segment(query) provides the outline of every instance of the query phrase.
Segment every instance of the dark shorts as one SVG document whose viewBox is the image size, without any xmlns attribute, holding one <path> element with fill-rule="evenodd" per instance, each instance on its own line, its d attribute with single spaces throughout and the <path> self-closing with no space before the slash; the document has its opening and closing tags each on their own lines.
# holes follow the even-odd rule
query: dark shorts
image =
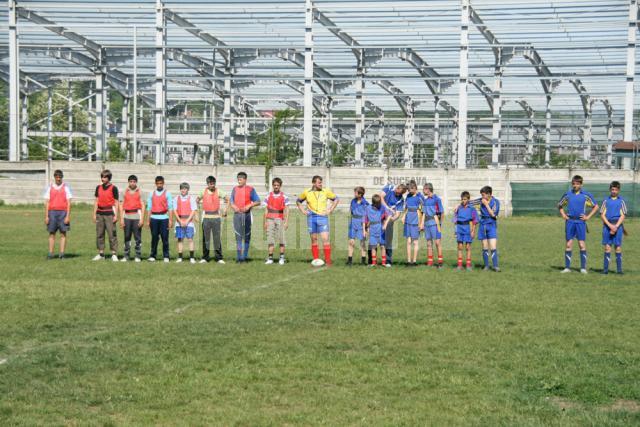
<svg viewBox="0 0 640 427">
<path fill-rule="evenodd" d="M 52 210 L 48 212 L 49 223 L 47 226 L 47 231 L 50 233 L 56 233 L 58 230 L 62 233 L 66 233 L 70 228 L 70 224 L 65 224 L 64 221 L 68 212 L 60 210 Z"/>
</svg>

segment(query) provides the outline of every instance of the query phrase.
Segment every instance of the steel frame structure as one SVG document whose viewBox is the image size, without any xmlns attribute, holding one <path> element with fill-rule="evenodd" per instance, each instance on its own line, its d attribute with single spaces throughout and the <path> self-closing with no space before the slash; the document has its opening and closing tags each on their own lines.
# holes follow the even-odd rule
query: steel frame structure
<svg viewBox="0 0 640 427">
<path fill-rule="evenodd" d="M 635 140 L 636 39 L 640 13 L 636 0 L 554 0 L 460 0 L 455 2 L 286 0 L 280 2 L 213 0 L 206 2 L 144 0 L 104 4 L 98 1 L 64 2 L 9 0 L 0 20 L 6 43 L 0 43 L 0 78 L 7 82 L 9 99 L 9 161 L 29 159 L 29 144 L 46 137 L 48 158 L 57 154 L 72 160 L 73 138 L 85 138 L 93 144 L 88 160 L 103 160 L 107 157 L 108 96 L 117 91 L 124 99 L 117 138 L 132 162 L 140 161 L 143 153 L 152 153 L 157 164 L 175 160 L 170 152 L 188 149 L 191 154 L 187 160 L 232 163 L 246 159 L 253 137 L 249 127 L 265 129 L 270 119 L 264 112 L 286 107 L 303 113 L 290 133 L 301 142 L 301 165 L 331 164 L 332 144 L 354 146 L 348 163 L 360 167 L 372 165 L 468 168 L 485 164 L 491 167 L 531 164 L 538 154 L 540 164 L 549 166 L 553 154 L 578 153 L 580 160 L 610 168 L 614 140 Z M 39 91 L 48 91 L 47 129 L 43 131 L 28 119 L 29 96 Z M 63 82 L 92 81 L 92 92 L 85 99 L 73 99 L 70 82 L 67 97 L 51 89 Z M 80 103 L 91 112 L 91 129 L 74 129 L 71 110 Z M 187 120 L 189 103 L 204 104 L 203 117 Z M 52 100 L 56 95 L 67 99 L 66 111 L 52 111 Z M 67 114 L 67 129 L 54 129 L 52 117 Z M 174 132 L 179 105 L 184 107 L 182 132 Z M 64 137 L 68 142 L 66 150 L 55 150 L 52 141 Z M 216 147 L 223 151 L 220 160 L 215 157 Z M 146 130 L 143 116 L 152 124 Z"/>
</svg>

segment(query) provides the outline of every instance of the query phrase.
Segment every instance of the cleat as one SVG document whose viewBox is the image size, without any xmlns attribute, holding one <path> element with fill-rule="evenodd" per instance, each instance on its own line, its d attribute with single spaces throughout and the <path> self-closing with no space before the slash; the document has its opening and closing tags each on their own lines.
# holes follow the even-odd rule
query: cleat
<svg viewBox="0 0 640 427">
<path fill-rule="evenodd" d="M 162 260 L 166 263 L 169 263 L 170 261 L 170 259 L 169 258 L 165 258 Z"/>
<path fill-rule="evenodd" d="M 443 264 L 439 264 L 435 267 L 439 270 L 440 270 L 444 268 Z"/>
<path fill-rule="evenodd" d="M 600 273 L 603 275 L 608 275 L 608 271 L 604 271 L 604 270 Z"/>
<path fill-rule="evenodd" d="M 620 275 L 624 275 L 623 271 L 618 271 L 617 274 Z"/>
<path fill-rule="evenodd" d="M 104 256 L 99 254 L 97 255 L 93 258 L 92 257 L 92 261 L 100 261 L 104 259 Z"/>
<path fill-rule="evenodd" d="M 495 272 L 501 272 L 501 269 L 498 267 L 496 267 L 492 270 Z"/>
<path fill-rule="evenodd" d="M 201 259 L 200 262 L 202 264 L 207 263 L 209 262 L 205 259 Z"/>
<path fill-rule="evenodd" d="M 114 262 L 118 262 L 119 260 L 117 256 L 117 255 L 114 254 L 111 256 L 111 260 Z"/>
<path fill-rule="evenodd" d="M 491 269 L 490 267 L 486 266 L 481 270 L 486 271 L 490 271 Z"/>
<path fill-rule="evenodd" d="M 265 265 L 270 265 L 274 263 L 273 259 L 268 259 L 267 261 L 266 259 Z"/>
<path fill-rule="evenodd" d="M 221 259 L 216 262 L 219 264 L 226 264 L 224 260 Z"/>
<path fill-rule="evenodd" d="M 153 257 L 149 257 L 148 260 L 148 262 L 154 262 L 157 260 Z"/>
<path fill-rule="evenodd" d="M 176 258 L 176 263 L 182 263 L 183 261 L 183 259 L 182 258 L 178 258 L 177 260 Z"/>
<path fill-rule="evenodd" d="M 47 260 L 51 260 L 54 259 L 54 256 L 50 254 L 47 255 Z"/>
<path fill-rule="evenodd" d="M 571 269 L 567 268 L 566 268 L 562 270 L 561 273 L 561 274 L 570 273 L 571 273 Z"/>
<path fill-rule="evenodd" d="M 191 264 L 195 264 L 196 262 L 195 258 L 190 258 L 190 262 Z"/>
<path fill-rule="evenodd" d="M 347 261 L 346 264 L 346 266 L 352 266 L 353 264 L 353 262 L 351 261 Z"/>
<path fill-rule="evenodd" d="M 278 262 L 279 265 L 283 265 L 285 264 L 285 260 L 284 258 L 280 258 Z"/>
<path fill-rule="evenodd" d="M 135 260 L 136 263 L 140 263 L 141 262 L 141 258 L 140 257 L 136 257 Z"/>
<path fill-rule="evenodd" d="M 582 274 L 586 274 L 588 273 L 586 269 L 580 269 L 580 273 Z"/>
<path fill-rule="evenodd" d="M 128 258 L 126 257 L 121 257 L 123 258 L 119 261 L 122 262 L 127 262 L 128 260 Z"/>
<path fill-rule="evenodd" d="M 391 264 L 387 264 L 389 263 L 382 265 L 386 268 L 390 268 L 391 266 Z"/>
<path fill-rule="evenodd" d="M 58 256 L 58 259 L 63 260 L 61 259 L 65 259 L 65 255 L 64 253 L 60 253 Z"/>
</svg>

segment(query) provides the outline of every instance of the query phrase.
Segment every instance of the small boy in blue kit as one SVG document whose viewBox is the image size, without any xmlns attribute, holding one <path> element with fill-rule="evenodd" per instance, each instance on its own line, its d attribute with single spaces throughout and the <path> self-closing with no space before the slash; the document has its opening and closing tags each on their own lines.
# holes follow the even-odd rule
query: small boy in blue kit
<svg viewBox="0 0 640 427">
<path fill-rule="evenodd" d="M 423 196 L 417 192 L 417 184 L 412 180 L 408 186 L 410 193 L 406 196 L 404 214 L 402 220 L 404 227 L 404 236 L 407 240 L 407 266 L 417 266 L 417 257 L 419 249 L 419 241 L 420 233 L 423 228 L 423 223 L 424 217 L 419 213 L 423 207 Z"/>
<path fill-rule="evenodd" d="M 444 212 L 443 204 L 441 198 L 437 195 L 433 193 L 433 185 L 427 182 L 423 187 L 424 210 L 423 213 L 425 217 L 424 222 L 425 237 L 427 241 L 427 266 L 431 267 L 434 263 L 434 243 L 436 248 L 438 257 L 437 262 L 437 269 L 443 268 L 443 258 L 441 240 L 441 225 L 443 220 Z"/>
<path fill-rule="evenodd" d="M 194 220 L 197 219 L 198 208 L 197 199 L 189 194 L 190 186 L 187 182 L 180 183 L 180 194 L 174 198 L 173 205 L 173 213 L 175 217 L 175 232 L 177 243 L 178 256 L 176 262 L 180 263 L 183 262 L 183 241 L 186 240 L 189 246 L 190 263 L 195 264 L 195 249 L 194 241 L 195 229 Z"/>
<path fill-rule="evenodd" d="M 391 264 L 388 264 L 386 258 L 385 243 L 383 235 L 383 231 L 391 220 L 393 216 L 393 212 L 382 205 L 382 199 L 379 194 L 375 194 L 372 198 L 372 203 L 365 208 L 364 223 L 366 230 L 365 234 L 369 236 L 369 248 L 371 252 L 371 262 L 370 266 L 377 266 L 377 248 L 380 247 L 381 261 L 383 266 L 391 268 Z"/>
<path fill-rule="evenodd" d="M 583 178 L 576 174 L 572 179 L 572 189 L 566 192 L 560 200 L 557 205 L 561 215 L 565 221 L 565 234 L 566 238 L 565 257 L 565 267 L 562 273 L 570 273 L 572 253 L 573 239 L 577 238 L 580 250 L 580 272 L 587 275 L 587 252 L 585 240 L 586 240 L 587 227 L 586 222 L 598 211 L 598 205 L 592 195 L 582 189 L 583 183 Z M 586 213 L 588 209 L 590 213 Z"/>
<path fill-rule="evenodd" d="M 477 216 L 476 209 L 469 205 L 470 193 L 466 191 L 461 193 L 461 203 L 456 210 L 454 218 L 455 226 L 455 231 L 458 247 L 458 257 L 457 270 L 461 271 L 463 268 L 463 250 L 466 250 L 466 267 L 467 271 L 472 271 L 471 256 L 471 246 L 475 232 L 475 228 L 478 221 Z"/>
<path fill-rule="evenodd" d="M 354 189 L 354 197 L 351 201 L 350 208 L 350 217 L 348 234 L 349 240 L 347 265 L 350 266 L 353 264 L 353 256 L 356 240 L 360 240 L 361 260 L 361 264 L 365 266 L 367 262 L 366 259 L 367 254 L 366 247 L 366 240 L 364 234 L 363 218 L 364 218 L 366 208 L 369 204 L 364 197 L 365 191 L 363 187 L 359 186 Z"/>
<path fill-rule="evenodd" d="M 491 263 L 494 271 L 500 272 L 497 245 L 498 234 L 497 236 L 497 221 L 500 210 L 500 201 L 492 196 L 492 187 L 485 186 L 480 189 L 481 198 L 470 201 L 471 206 L 480 206 L 480 219 L 477 239 L 482 242 L 482 252 L 484 264 L 483 270 L 487 271 L 491 270 L 489 260 L 491 257 Z"/>
<path fill-rule="evenodd" d="M 607 199 L 603 200 L 602 205 L 600 210 L 603 223 L 603 232 L 602 243 L 604 246 L 604 262 L 602 274 L 608 274 L 612 247 L 615 247 L 617 274 L 623 274 L 622 267 L 622 245 L 623 235 L 625 232 L 623 223 L 627 213 L 627 207 L 624 199 L 620 195 L 621 184 L 617 180 L 610 183 L 610 195 Z"/>
</svg>

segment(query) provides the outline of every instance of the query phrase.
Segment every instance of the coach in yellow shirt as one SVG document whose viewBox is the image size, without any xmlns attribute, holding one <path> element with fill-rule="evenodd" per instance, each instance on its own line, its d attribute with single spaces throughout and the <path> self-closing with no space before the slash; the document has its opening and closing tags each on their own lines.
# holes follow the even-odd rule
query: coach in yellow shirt
<svg viewBox="0 0 640 427">
<path fill-rule="evenodd" d="M 308 229 L 311 238 L 313 259 L 319 259 L 318 234 L 322 238 L 326 264 L 331 266 L 331 249 L 329 239 L 329 216 L 334 210 L 339 203 L 339 199 L 331 190 L 323 188 L 323 178 L 315 175 L 312 179 L 312 187 L 302 192 L 298 198 L 296 203 L 299 210 L 307 217 Z M 306 201 L 306 207 L 302 204 Z"/>
</svg>

